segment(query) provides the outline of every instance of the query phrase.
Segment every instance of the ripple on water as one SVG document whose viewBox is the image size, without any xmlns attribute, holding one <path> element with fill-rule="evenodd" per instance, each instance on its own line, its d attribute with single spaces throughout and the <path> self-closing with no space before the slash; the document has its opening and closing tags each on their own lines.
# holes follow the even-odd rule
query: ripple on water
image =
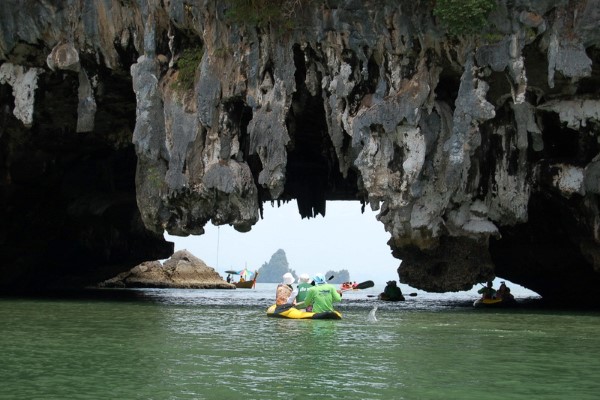
<svg viewBox="0 0 600 400">
<path fill-rule="evenodd" d="M 356 399 L 383 398 L 485 398 L 490 392 L 503 393 L 510 398 L 571 398 L 592 399 L 600 389 L 596 374 L 600 369 L 600 339 L 597 334 L 599 316 L 593 313 L 576 315 L 528 310 L 505 312 L 484 312 L 460 305 L 460 301 L 447 306 L 438 298 L 428 299 L 421 295 L 396 304 L 383 303 L 355 294 L 346 297 L 340 307 L 344 316 L 341 321 L 293 320 L 266 318 L 265 311 L 272 301 L 271 289 L 252 291 L 139 290 L 118 299 L 114 292 L 105 292 L 96 299 L 0 301 L 0 347 L 2 351 L 0 370 L 3 392 L 23 394 L 23 398 L 61 399 L 66 398 L 247 399 L 292 398 L 333 398 Z M 369 323 L 368 315 L 376 303 L 378 323 Z"/>
</svg>

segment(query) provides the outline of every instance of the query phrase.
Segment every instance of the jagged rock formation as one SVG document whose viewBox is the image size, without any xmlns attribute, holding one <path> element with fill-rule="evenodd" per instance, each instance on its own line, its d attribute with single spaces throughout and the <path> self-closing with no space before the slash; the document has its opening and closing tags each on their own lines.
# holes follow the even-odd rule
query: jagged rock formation
<svg viewBox="0 0 600 400">
<path fill-rule="evenodd" d="M 403 282 L 430 291 L 465 290 L 495 274 L 528 287 L 549 298 L 588 293 L 600 283 L 598 147 L 600 90 L 600 0 L 501 1 L 488 17 L 488 26 L 476 37 L 448 37 L 433 15 L 430 1 L 343 0 L 302 2 L 303 7 L 290 9 L 294 26 L 282 25 L 282 20 L 262 21 L 258 27 L 228 18 L 236 2 L 129 0 L 31 2 L 21 8 L 12 0 L 0 4 L 0 96 L 2 100 L 0 184 L 3 222 L 0 248 L 24 247 L 26 233 L 46 231 L 80 245 L 83 230 L 89 234 L 85 244 L 95 243 L 110 255 L 118 245 L 113 228 L 123 220 L 102 218 L 118 198 L 130 200 L 133 191 L 129 186 L 121 198 L 112 183 L 121 180 L 129 184 L 133 155 L 126 154 L 127 165 L 111 167 L 114 173 L 99 177 L 106 184 L 98 191 L 78 166 L 94 164 L 97 176 L 109 158 L 129 152 L 132 140 L 137 158 L 135 189 L 141 220 L 152 233 L 140 229 L 132 206 L 122 213 L 134 223 L 117 230 L 121 236 L 154 239 L 165 230 L 176 235 L 201 234 L 208 220 L 247 232 L 258 221 L 262 202 L 297 199 L 302 217 L 325 214 L 325 200 L 360 200 L 374 209 L 390 234 L 389 246 L 402 263 L 398 271 Z M 193 84 L 187 91 L 176 84 L 182 71 L 176 64 L 184 49 L 194 47 L 203 53 Z M 103 258 L 102 265 L 124 264 L 136 257 L 129 254 Z M 43 204 L 50 187 L 66 191 L 50 204 Z M 99 219 L 99 226 L 79 227 L 80 216 Z M 36 234 L 35 248 L 47 248 L 43 234 Z M 70 246 L 59 241 L 53 248 L 63 251 Z M 19 273 L 13 280 L 27 280 L 27 273 Z M 142 253 L 157 244 L 144 244 Z M 39 222 L 49 213 L 53 221 Z M 35 263 L 22 261 L 25 270 Z"/>
<path fill-rule="evenodd" d="M 278 249 L 271 257 L 269 261 L 264 263 L 258 270 L 258 276 L 256 280 L 257 282 L 278 283 L 282 282 L 282 278 L 285 273 L 290 272 L 297 280 L 298 275 L 294 269 L 290 269 L 285 251 L 282 249 Z"/>
<path fill-rule="evenodd" d="M 350 280 L 350 275 L 348 271 L 344 269 L 343 269 L 339 271 L 328 270 L 325 274 L 325 275 L 328 279 L 333 276 L 333 279 L 330 280 L 329 283 L 336 284 L 340 284 L 346 282 L 352 282 L 351 278 Z"/>
<path fill-rule="evenodd" d="M 276 283 L 280 283 L 284 274 L 289 272 L 293 275 L 297 282 L 299 275 L 306 272 L 300 271 L 298 272 L 290 268 L 284 249 L 278 249 L 271 257 L 269 261 L 264 263 L 258 270 L 258 275 L 257 282 Z M 325 274 L 327 278 L 334 276 L 329 283 L 341 283 L 350 281 L 349 272 L 344 269 L 337 271 L 328 270 Z"/>
<path fill-rule="evenodd" d="M 187 250 L 181 250 L 176 252 L 167 260 L 162 265 L 160 261 L 151 261 L 142 263 L 136 266 L 129 271 L 123 272 L 112 278 L 101 282 L 98 286 L 102 288 L 172 288 L 195 289 L 235 289 L 235 285 L 225 282 L 222 278 L 213 268 L 209 267 L 200 259 L 196 257 Z"/>
</svg>

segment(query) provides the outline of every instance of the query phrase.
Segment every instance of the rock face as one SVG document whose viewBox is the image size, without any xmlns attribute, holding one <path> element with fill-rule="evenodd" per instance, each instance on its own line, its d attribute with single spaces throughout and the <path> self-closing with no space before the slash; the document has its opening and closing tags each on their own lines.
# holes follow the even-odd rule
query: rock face
<svg viewBox="0 0 600 400">
<path fill-rule="evenodd" d="M 174 253 L 172 257 L 167 260 L 162 264 L 158 261 L 153 261 L 141 263 L 130 270 L 100 283 L 98 287 L 113 288 L 172 288 L 195 289 L 235 289 L 235 285 L 225 282 L 221 277 L 214 269 L 209 267 L 200 259 L 191 254 L 186 250 L 181 250 Z"/>
<path fill-rule="evenodd" d="M 201 234 L 208 220 L 247 232 L 259 219 L 262 202 L 296 199 L 303 218 L 325 213 L 326 200 L 357 200 L 379 212 L 378 219 L 390 234 L 389 246 L 400 261 L 400 281 L 428 291 L 461 291 L 496 275 L 526 286 L 551 299 L 596 301 L 593 290 L 600 283 L 599 174 L 600 0 L 499 1 L 476 36 L 449 37 L 429 1 L 343 0 L 328 1 L 286 0 L 252 2 L 254 9 L 239 9 L 244 2 L 129 0 L 31 2 L 19 8 L 16 0 L 4 0 L 0 6 L 0 97 L 2 101 L 0 144 L 0 190 L 2 205 L 1 249 L 21 264 L 14 275 L 1 277 L 3 287 L 14 281 L 26 282 L 39 265 L 40 256 L 23 256 L 26 244 L 53 261 L 49 276 L 79 271 L 79 263 L 61 264 L 61 252 L 74 248 L 78 259 L 91 253 L 100 257 L 87 273 L 106 267 L 123 268 L 144 253 L 165 253 L 170 247 L 159 239 L 164 230 L 176 235 Z M 185 49 L 196 49 L 199 61 L 189 85 L 184 85 Z M 137 210 L 131 201 L 135 191 Z M 135 179 L 131 176 L 136 156 Z"/>
</svg>

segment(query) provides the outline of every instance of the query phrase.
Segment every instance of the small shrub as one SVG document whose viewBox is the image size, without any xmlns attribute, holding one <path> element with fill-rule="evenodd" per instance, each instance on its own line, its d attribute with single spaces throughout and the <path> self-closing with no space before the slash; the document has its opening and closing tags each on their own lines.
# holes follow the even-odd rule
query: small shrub
<svg viewBox="0 0 600 400">
<path fill-rule="evenodd" d="M 279 30 L 290 29 L 294 28 L 294 15 L 297 9 L 303 5 L 307 4 L 312 0 L 226 0 L 229 6 L 226 12 L 226 16 L 229 21 L 233 23 L 257 27 L 263 29 L 269 27 L 274 28 Z"/>
<path fill-rule="evenodd" d="M 449 34 L 455 36 L 473 34 L 480 32 L 485 27 L 487 15 L 496 7 L 496 0 L 436 0 L 433 13 L 447 29 Z"/>
<path fill-rule="evenodd" d="M 186 91 L 192 89 L 194 84 L 195 76 L 197 68 L 202 58 L 203 50 L 201 47 L 191 48 L 185 49 L 175 63 L 175 66 L 178 70 L 177 80 L 174 85 L 174 89 Z"/>
<path fill-rule="evenodd" d="M 219 58 L 224 58 L 228 56 L 233 55 L 233 51 L 232 48 L 228 47 L 219 47 L 214 50 L 214 55 Z"/>
</svg>

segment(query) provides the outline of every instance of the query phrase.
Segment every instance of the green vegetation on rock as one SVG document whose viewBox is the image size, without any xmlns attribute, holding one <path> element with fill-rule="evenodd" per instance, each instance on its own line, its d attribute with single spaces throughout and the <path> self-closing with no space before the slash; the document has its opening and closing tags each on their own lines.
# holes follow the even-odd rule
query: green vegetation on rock
<svg viewBox="0 0 600 400">
<path fill-rule="evenodd" d="M 226 0 L 228 7 L 226 12 L 226 16 L 229 21 L 236 24 L 251 26 L 255 26 L 263 29 L 269 27 L 281 30 L 292 29 L 295 25 L 294 13 L 302 6 L 306 6 L 312 0 Z"/>
<path fill-rule="evenodd" d="M 177 79 L 173 86 L 173 89 L 185 91 L 192 89 L 194 84 L 196 71 L 203 55 L 203 49 L 200 47 L 191 48 L 185 49 L 175 63 L 175 66 L 178 71 Z"/>
<path fill-rule="evenodd" d="M 485 27 L 487 15 L 496 7 L 496 0 L 436 0 L 433 13 L 447 29 L 449 34 L 454 36 L 474 34 L 480 32 Z"/>
</svg>

